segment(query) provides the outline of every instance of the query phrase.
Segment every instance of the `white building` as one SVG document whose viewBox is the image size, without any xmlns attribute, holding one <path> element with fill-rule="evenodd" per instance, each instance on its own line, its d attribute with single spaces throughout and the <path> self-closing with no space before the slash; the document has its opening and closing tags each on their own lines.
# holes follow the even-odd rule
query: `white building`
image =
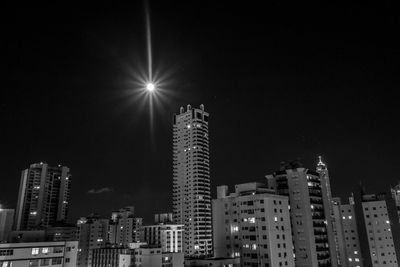
<svg viewBox="0 0 400 267">
<path fill-rule="evenodd" d="M 7 242 L 8 238 L 9 235 L 12 230 L 12 228 L 14 220 L 14 209 L 3 209 L 0 204 L 0 243 L 3 242 Z"/>
<path fill-rule="evenodd" d="M 327 226 L 328 220 L 325 215 L 330 214 L 330 210 L 326 210 L 324 203 L 325 198 L 323 189 L 324 185 L 319 173 L 302 167 L 299 163 L 295 162 L 282 166 L 281 170 L 276 172 L 272 175 L 267 175 L 268 183 L 269 187 L 275 190 L 279 195 L 289 196 L 290 211 L 296 267 L 309 267 L 332 266 L 331 261 Z"/>
<path fill-rule="evenodd" d="M 75 267 L 77 262 L 78 242 L 76 241 L 66 241 L 62 242 L 44 242 L 22 243 L 8 243 L 0 244 L 0 266 L 5 267 L 31 267 L 46 266 L 69 267 Z"/>
<path fill-rule="evenodd" d="M 209 151 L 208 122 L 209 114 L 204 110 L 204 106 L 200 104 L 200 109 L 192 108 L 188 104 L 186 112 L 182 106 L 179 114 L 174 115 L 173 122 L 173 217 L 174 223 L 184 225 L 184 247 L 185 255 L 192 256 L 202 256 L 212 254 L 212 229 L 210 184 Z"/>
<path fill-rule="evenodd" d="M 155 225 L 143 226 L 141 230 L 141 241 L 145 242 L 150 245 L 157 246 L 161 247 L 162 252 L 183 252 L 183 231 L 184 225 L 166 224 L 159 224 Z"/>
<path fill-rule="evenodd" d="M 218 198 L 213 200 L 213 226 L 214 256 L 218 258 L 221 257 L 241 257 L 241 266 L 294 266 L 292 233 L 291 235 L 290 215 L 288 207 L 288 198 L 285 196 L 276 195 L 275 191 L 268 189 L 264 184 L 258 183 L 248 183 L 235 185 L 235 192 L 228 195 L 228 186 L 219 186 L 217 189 Z"/>
<path fill-rule="evenodd" d="M 392 223 L 398 224 L 398 222 L 391 222 L 386 200 L 384 195 L 364 194 L 361 200 L 362 220 L 364 223 L 363 232 L 366 233 L 366 237 L 368 240 L 368 256 L 365 252 L 363 257 L 366 257 L 368 262 L 372 264 L 371 266 L 390 266 L 395 267 L 399 266 L 397 257 L 396 248 L 400 244 L 395 244 L 393 235 L 392 234 Z"/>
</svg>

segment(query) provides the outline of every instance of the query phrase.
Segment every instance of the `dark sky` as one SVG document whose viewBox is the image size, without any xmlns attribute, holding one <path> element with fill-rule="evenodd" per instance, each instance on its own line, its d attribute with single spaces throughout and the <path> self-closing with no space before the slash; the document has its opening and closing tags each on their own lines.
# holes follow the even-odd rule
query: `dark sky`
<svg viewBox="0 0 400 267">
<path fill-rule="evenodd" d="M 211 177 L 213 190 L 218 185 L 264 180 L 264 176 L 277 170 L 281 162 L 300 158 L 306 167 L 314 169 L 318 155 L 322 155 L 329 167 L 334 196 L 346 197 L 360 180 L 371 190 L 384 191 L 400 179 L 396 168 L 400 165 L 399 117 L 397 90 L 400 84 L 399 19 L 397 9 L 385 2 L 361 5 L 337 1 L 333 3 L 270 1 L 263 5 L 247 1 L 237 5 L 220 1 L 150 2 L 154 65 L 161 75 L 167 76 L 165 88 L 170 93 L 155 107 L 154 130 L 150 130 L 149 108 L 146 99 L 136 99 L 135 73 L 146 68 L 146 33 L 143 1 L 133 1 L 130 6 L 70 5 L 55 4 L 41 7 L 6 6 L 2 32 L 2 82 L 0 100 L 0 159 L 3 163 L 1 174 L 0 202 L 9 207 L 15 207 L 21 170 L 35 162 L 60 163 L 70 167 L 73 175 L 71 221 L 95 211 L 104 215 L 126 205 L 135 205 L 138 215 L 149 219 L 153 213 L 170 211 L 171 205 L 172 167 L 172 115 L 182 105 L 197 106 L 202 103 L 210 114 Z M 97 189 L 110 188 L 99 194 L 87 193 L 92 189 Z"/>
</svg>

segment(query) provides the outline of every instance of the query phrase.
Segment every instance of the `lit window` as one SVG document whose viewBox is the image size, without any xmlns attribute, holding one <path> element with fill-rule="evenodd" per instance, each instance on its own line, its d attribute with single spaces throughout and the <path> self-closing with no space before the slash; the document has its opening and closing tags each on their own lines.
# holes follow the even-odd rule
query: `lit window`
<svg viewBox="0 0 400 267">
<path fill-rule="evenodd" d="M 34 255 L 38 255 L 39 253 L 39 248 L 32 248 L 31 254 Z"/>
<path fill-rule="evenodd" d="M 257 245 L 256 244 L 252 244 L 252 248 L 251 246 L 252 250 L 256 250 L 257 249 Z"/>
<path fill-rule="evenodd" d="M 352 258 L 349 258 L 349 262 L 352 262 Z"/>
<path fill-rule="evenodd" d="M 249 218 L 248 217 L 248 221 L 251 223 L 255 223 L 255 218 L 253 217 Z"/>
<path fill-rule="evenodd" d="M 42 252 L 43 254 L 47 254 L 49 252 L 49 248 L 42 248 Z"/>
<path fill-rule="evenodd" d="M 355 261 L 358 262 L 359 262 L 359 258 L 355 258 Z"/>
<path fill-rule="evenodd" d="M 348 216 L 349 219 L 352 219 L 352 216 Z"/>
<path fill-rule="evenodd" d="M 30 215 L 34 215 L 33 216 L 37 215 L 37 212 L 36 211 L 32 211 L 31 213 L 30 211 Z"/>
<path fill-rule="evenodd" d="M 275 215 L 274 220 L 276 223 L 278 220 L 278 219 Z"/>
</svg>

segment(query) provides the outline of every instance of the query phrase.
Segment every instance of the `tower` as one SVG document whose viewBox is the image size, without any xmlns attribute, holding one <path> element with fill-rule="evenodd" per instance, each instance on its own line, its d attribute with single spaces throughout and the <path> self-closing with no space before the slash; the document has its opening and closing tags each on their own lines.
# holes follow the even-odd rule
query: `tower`
<svg viewBox="0 0 400 267">
<path fill-rule="evenodd" d="M 174 224 L 184 224 L 184 251 L 186 256 L 198 257 L 208 255 L 212 253 L 212 233 L 211 210 L 210 180 L 209 159 L 208 114 L 204 109 L 202 104 L 199 109 L 188 106 L 186 112 L 182 106 L 179 114 L 174 114 L 173 125 L 173 214 Z"/>
<path fill-rule="evenodd" d="M 268 181 L 268 187 L 275 190 L 280 195 L 288 196 L 289 200 L 295 258 L 295 265 L 305 267 L 332 266 L 328 238 L 326 213 L 324 203 L 323 185 L 319 173 L 309 169 L 304 168 L 297 162 L 293 162 L 282 166 L 280 170 L 266 177 Z"/>
<path fill-rule="evenodd" d="M 68 167 L 59 165 L 55 167 L 50 166 L 44 163 L 31 164 L 29 168 L 22 171 L 19 190 L 19 194 L 17 204 L 15 226 L 16 230 L 28 230 L 40 228 L 45 228 L 52 225 L 56 222 L 65 222 L 67 218 L 70 197 L 71 175 Z"/>
<path fill-rule="evenodd" d="M 323 201 L 325 213 L 327 224 L 327 230 L 328 238 L 331 260 L 332 267 L 339 266 L 343 266 L 343 256 L 340 255 L 339 240 L 339 236 L 340 234 L 336 228 L 335 220 L 335 216 L 333 206 L 333 201 L 330 183 L 330 179 L 328 169 L 326 164 L 322 161 L 322 157 L 319 155 L 319 161 L 316 168 L 316 172 L 319 173 L 321 181 L 321 189 L 323 197 Z"/>
</svg>

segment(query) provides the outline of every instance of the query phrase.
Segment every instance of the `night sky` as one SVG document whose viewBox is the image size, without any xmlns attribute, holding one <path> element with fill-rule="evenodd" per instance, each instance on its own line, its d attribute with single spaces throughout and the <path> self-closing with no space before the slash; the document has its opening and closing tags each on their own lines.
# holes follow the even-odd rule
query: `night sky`
<svg viewBox="0 0 400 267">
<path fill-rule="evenodd" d="M 322 5 L 318 2 L 267 1 L 263 6 L 246 0 L 239 5 L 220 1 L 150 2 L 154 67 L 165 79 L 165 89 L 169 92 L 155 107 L 153 132 L 151 131 L 148 101 L 137 97 L 136 73 L 146 69 L 146 39 L 144 6 L 142 1 L 132 1 L 132 5 L 109 6 L 56 4 L 39 7 L 5 6 L 2 27 L 2 76 L 0 99 L 0 157 L 2 164 L 0 194 L 0 203 L 10 208 L 15 208 L 21 170 L 36 162 L 44 161 L 52 165 L 63 164 L 69 167 L 73 176 L 72 191 L 71 221 L 94 212 L 107 216 L 111 211 L 127 205 L 135 205 L 138 214 L 151 224 L 152 213 L 172 211 L 172 115 L 182 106 L 203 104 L 210 115 L 210 146 L 212 191 L 217 185 L 266 180 L 264 176 L 278 170 L 281 162 L 300 159 L 307 168 L 315 169 L 318 155 L 322 155 L 329 168 L 334 196 L 347 197 L 353 187 L 361 181 L 371 191 L 386 191 L 399 180 L 400 152 L 399 102 L 396 91 L 400 85 L 400 51 L 398 10 L 389 4 L 381 1 L 358 6 L 347 1 Z"/>
</svg>

